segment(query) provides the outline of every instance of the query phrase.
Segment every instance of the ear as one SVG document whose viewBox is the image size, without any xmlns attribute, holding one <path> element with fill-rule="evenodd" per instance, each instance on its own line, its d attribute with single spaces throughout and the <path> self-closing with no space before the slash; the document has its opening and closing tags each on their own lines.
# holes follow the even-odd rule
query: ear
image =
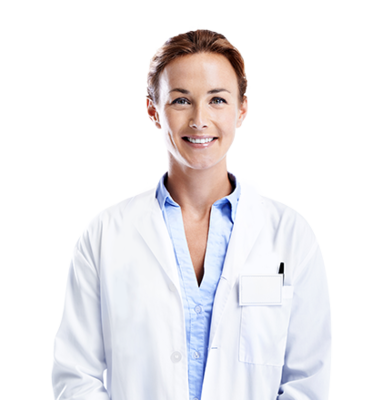
<svg viewBox="0 0 382 400">
<path fill-rule="evenodd" d="M 149 117 L 154 123 L 157 128 L 161 129 L 161 127 L 159 119 L 159 115 L 157 110 L 152 100 L 153 99 L 147 98 L 147 110 Z"/>
<path fill-rule="evenodd" d="M 241 126 L 247 114 L 248 110 L 248 105 L 247 98 L 245 95 L 244 98 L 242 102 L 239 107 L 239 110 L 237 122 L 236 126 L 237 128 Z"/>
</svg>

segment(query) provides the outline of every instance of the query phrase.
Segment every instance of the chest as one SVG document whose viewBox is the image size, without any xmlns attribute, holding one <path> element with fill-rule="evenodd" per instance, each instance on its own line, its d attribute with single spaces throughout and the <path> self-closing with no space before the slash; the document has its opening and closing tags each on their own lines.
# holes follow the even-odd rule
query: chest
<svg viewBox="0 0 382 400">
<path fill-rule="evenodd" d="M 199 219 L 183 216 L 183 220 L 185 235 L 190 256 L 199 286 L 203 278 L 204 272 L 204 264 L 207 246 L 208 239 L 209 225 L 209 214 L 205 218 Z"/>
</svg>

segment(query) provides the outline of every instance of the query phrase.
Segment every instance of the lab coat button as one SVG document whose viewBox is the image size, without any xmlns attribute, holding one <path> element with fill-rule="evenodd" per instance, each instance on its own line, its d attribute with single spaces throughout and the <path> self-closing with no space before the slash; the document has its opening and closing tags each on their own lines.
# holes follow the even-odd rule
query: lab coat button
<svg viewBox="0 0 382 400">
<path fill-rule="evenodd" d="M 176 351 L 173 354 L 172 352 L 171 359 L 173 363 L 175 363 L 179 362 L 181 360 L 182 356 L 180 352 Z"/>
<path fill-rule="evenodd" d="M 200 314 L 203 310 L 201 306 L 199 305 L 197 305 L 194 309 L 197 314 Z"/>
</svg>

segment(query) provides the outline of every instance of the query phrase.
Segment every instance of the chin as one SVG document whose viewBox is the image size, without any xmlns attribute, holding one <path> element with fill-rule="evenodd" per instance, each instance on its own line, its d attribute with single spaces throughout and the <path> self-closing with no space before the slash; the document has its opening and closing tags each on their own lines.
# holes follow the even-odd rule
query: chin
<svg viewBox="0 0 382 400">
<path fill-rule="evenodd" d="M 207 170 L 216 166 L 221 160 L 217 161 L 214 161 L 210 160 L 208 161 L 199 161 L 189 162 L 188 165 L 189 168 L 197 170 Z"/>
</svg>

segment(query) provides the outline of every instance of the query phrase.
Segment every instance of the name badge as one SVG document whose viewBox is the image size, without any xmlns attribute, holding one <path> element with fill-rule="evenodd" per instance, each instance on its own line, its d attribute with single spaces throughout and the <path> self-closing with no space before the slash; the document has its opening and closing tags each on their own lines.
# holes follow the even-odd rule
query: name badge
<svg viewBox="0 0 382 400">
<path fill-rule="evenodd" d="M 274 275 L 241 275 L 239 287 L 239 302 L 240 306 L 261 305 L 282 305 L 283 274 L 276 274 Z"/>
</svg>

